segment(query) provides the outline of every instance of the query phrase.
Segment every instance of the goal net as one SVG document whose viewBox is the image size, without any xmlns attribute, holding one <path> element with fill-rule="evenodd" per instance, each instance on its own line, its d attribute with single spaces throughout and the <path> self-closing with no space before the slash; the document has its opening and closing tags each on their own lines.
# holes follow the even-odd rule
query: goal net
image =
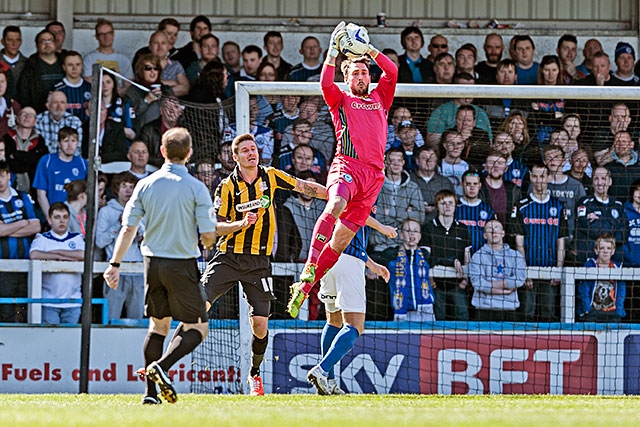
<svg viewBox="0 0 640 427">
<path fill-rule="evenodd" d="M 366 276 L 366 331 L 334 371 L 340 386 L 349 393 L 468 393 L 635 394 L 640 392 L 637 322 L 640 318 L 640 306 L 634 280 L 639 265 L 640 169 L 635 144 L 640 136 L 638 89 L 618 87 L 439 85 L 398 85 L 394 104 L 389 113 L 387 180 L 378 201 L 377 220 L 398 228 L 399 238 L 389 239 L 372 231 L 369 240 L 369 257 L 390 269 L 390 283 Z M 317 83 L 291 83 L 237 82 L 235 99 L 204 105 L 185 103 L 182 123 L 194 133 L 194 162 L 207 158 L 221 168 L 222 143 L 239 133 L 274 131 L 260 139 L 260 151 L 271 156 L 271 164 L 301 176 L 325 180 L 333 146 L 332 124 Z M 269 345 L 261 373 L 269 393 L 314 393 L 305 373 L 321 360 L 325 308 L 313 294 L 297 320 L 290 319 L 285 311 L 289 285 L 299 276 L 315 218 L 310 218 L 313 206 L 288 193 L 276 201 L 276 211 L 286 211 L 290 221 L 279 223 L 274 265 L 275 302 L 270 320 Z M 218 372 L 215 381 L 195 386 L 194 392 L 242 392 L 250 364 L 251 335 L 242 298 L 236 294 L 218 304 L 208 340 L 194 352 L 193 365 Z M 297 144 L 310 145 L 311 159 L 290 154 Z"/>
</svg>

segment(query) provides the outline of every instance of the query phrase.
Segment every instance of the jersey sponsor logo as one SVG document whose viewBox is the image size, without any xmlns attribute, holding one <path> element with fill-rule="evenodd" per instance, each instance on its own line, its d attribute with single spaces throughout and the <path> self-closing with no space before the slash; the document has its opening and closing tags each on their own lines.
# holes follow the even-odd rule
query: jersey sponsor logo
<svg viewBox="0 0 640 427">
<path fill-rule="evenodd" d="M 486 225 L 486 221 L 482 220 L 477 221 L 473 220 L 469 220 L 459 219 L 459 222 L 467 226 L 468 227 L 482 227 L 482 228 Z"/>
<path fill-rule="evenodd" d="M 369 111 L 382 110 L 382 106 L 380 102 L 368 104 L 364 103 L 360 103 L 356 101 L 352 101 L 351 106 L 352 108 L 358 110 L 365 110 Z"/>
<path fill-rule="evenodd" d="M 586 206 L 582 205 L 577 208 L 577 215 L 578 217 L 582 217 L 586 216 Z"/>
<path fill-rule="evenodd" d="M 557 218 L 524 218 L 524 221 L 523 221 L 525 225 L 552 225 L 556 226 L 559 225 L 559 219 Z"/>
<path fill-rule="evenodd" d="M 264 195 L 259 199 L 240 204 L 236 205 L 236 212 L 244 212 L 249 211 L 255 209 L 262 208 L 266 209 L 270 206 L 271 202 L 269 196 Z"/>
</svg>

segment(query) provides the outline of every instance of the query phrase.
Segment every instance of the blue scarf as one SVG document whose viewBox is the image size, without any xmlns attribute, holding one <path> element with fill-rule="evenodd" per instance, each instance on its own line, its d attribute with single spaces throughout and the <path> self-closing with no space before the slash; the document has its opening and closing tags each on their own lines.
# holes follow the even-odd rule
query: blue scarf
<svg viewBox="0 0 640 427">
<path fill-rule="evenodd" d="M 395 310 L 402 310 L 405 296 L 411 295 L 411 293 L 407 288 L 407 276 L 410 272 L 409 264 L 409 259 L 404 248 L 400 247 L 398 252 L 395 269 L 395 288 L 393 302 Z M 433 293 L 429 279 L 429 266 L 425 259 L 421 250 L 414 250 L 417 261 L 418 268 L 416 273 L 420 284 L 421 294 L 419 298 L 422 304 L 431 304 L 434 302 L 432 297 Z M 418 302 L 414 300 L 412 309 L 416 309 Z"/>
</svg>

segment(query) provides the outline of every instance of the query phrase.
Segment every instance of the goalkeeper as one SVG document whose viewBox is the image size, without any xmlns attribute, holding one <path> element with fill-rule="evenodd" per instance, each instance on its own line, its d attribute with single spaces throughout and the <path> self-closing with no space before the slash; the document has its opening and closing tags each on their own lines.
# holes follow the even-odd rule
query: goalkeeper
<svg viewBox="0 0 640 427">
<path fill-rule="evenodd" d="M 349 36 L 342 21 L 332 32 L 328 56 L 324 63 L 320 78 L 323 97 L 329 108 L 333 122 L 338 143 L 335 156 L 331 165 L 327 181 L 328 204 L 314 226 L 308 258 L 298 283 L 294 283 L 291 288 L 291 297 L 287 309 L 292 317 L 296 317 L 302 304 L 313 287 L 336 262 L 359 228 L 364 225 L 384 182 L 384 154 L 388 129 L 387 115 L 392 104 L 397 80 L 398 70 L 394 63 L 370 44 L 366 49 L 366 56 L 349 58 L 343 62 L 341 67 L 349 91 L 342 91 L 334 82 L 336 58 L 339 52 L 340 39 Z M 383 72 L 377 87 L 369 93 L 370 76 L 368 56 L 375 60 Z"/>
</svg>

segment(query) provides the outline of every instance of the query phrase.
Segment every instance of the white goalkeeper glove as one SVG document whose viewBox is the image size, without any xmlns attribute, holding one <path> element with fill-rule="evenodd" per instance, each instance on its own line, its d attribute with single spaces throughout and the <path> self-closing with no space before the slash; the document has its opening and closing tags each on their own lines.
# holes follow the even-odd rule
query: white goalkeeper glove
<svg viewBox="0 0 640 427">
<path fill-rule="evenodd" d="M 333 58 L 337 57 L 340 51 L 339 46 L 341 38 L 344 36 L 345 32 L 346 23 L 342 20 L 334 29 L 331 35 L 330 43 L 330 47 L 328 55 Z"/>
</svg>

